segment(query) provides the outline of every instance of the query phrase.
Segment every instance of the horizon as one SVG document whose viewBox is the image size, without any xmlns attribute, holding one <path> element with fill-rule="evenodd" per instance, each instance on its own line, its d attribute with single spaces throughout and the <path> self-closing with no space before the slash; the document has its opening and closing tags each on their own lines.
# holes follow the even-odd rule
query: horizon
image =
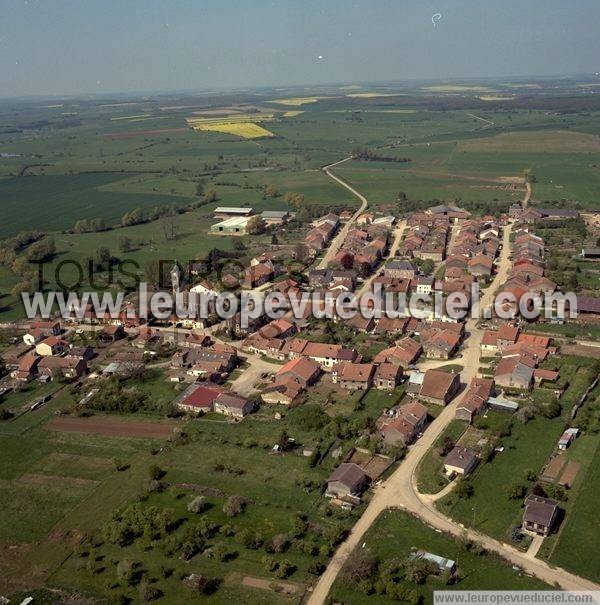
<svg viewBox="0 0 600 605">
<path fill-rule="evenodd" d="M 600 7 L 590 0 L 578 0 L 567 7 L 557 0 L 546 3 L 542 13 L 535 1 L 478 4 L 475 0 L 394 3 L 380 0 L 374 5 L 360 1 L 349 6 L 340 0 L 323 7 L 312 1 L 302 4 L 291 1 L 254 7 L 248 0 L 226 4 L 209 1 L 201 6 L 187 0 L 181 0 L 166 7 L 156 2 L 133 2 L 124 7 L 113 1 L 80 6 L 68 0 L 60 0 L 49 7 L 33 0 L 24 3 L 8 0 L 5 11 L 12 30 L 0 30 L 0 97 L 17 98 L 93 95 L 221 91 L 283 87 L 314 87 L 347 83 L 474 80 L 481 79 L 569 77 L 586 74 L 593 78 L 600 68 L 593 57 L 600 55 L 600 43 L 593 29 L 600 18 Z M 431 16 L 442 15 L 434 24 Z"/>
</svg>

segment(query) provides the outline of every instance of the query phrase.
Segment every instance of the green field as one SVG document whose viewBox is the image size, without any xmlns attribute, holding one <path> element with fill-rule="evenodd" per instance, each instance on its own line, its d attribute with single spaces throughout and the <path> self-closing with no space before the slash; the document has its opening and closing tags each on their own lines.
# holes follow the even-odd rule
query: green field
<svg viewBox="0 0 600 605">
<path fill-rule="evenodd" d="M 416 592 L 423 597 L 425 603 L 431 603 L 433 590 L 540 590 L 549 589 L 547 584 L 514 571 L 507 562 L 492 554 L 475 554 L 454 538 L 435 531 L 407 513 L 396 511 L 385 511 L 367 533 L 364 539 L 365 547 L 378 561 L 380 570 L 395 561 L 400 562 L 410 554 L 412 549 L 421 549 L 457 561 L 459 581 L 452 585 L 446 585 L 439 576 L 430 577 L 424 584 L 418 585 L 400 576 L 393 582 Z M 333 585 L 330 597 L 336 601 L 351 605 L 360 605 L 372 603 L 392 603 L 398 600 L 377 593 L 365 594 L 363 587 L 338 579 Z M 365 586 L 372 586 L 375 578 L 367 581 Z"/>
</svg>

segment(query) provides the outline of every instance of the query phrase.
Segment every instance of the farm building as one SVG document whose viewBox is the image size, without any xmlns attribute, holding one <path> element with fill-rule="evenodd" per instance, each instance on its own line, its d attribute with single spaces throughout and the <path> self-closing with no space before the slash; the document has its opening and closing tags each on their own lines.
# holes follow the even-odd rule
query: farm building
<svg viewBox="0 0 600 605">
<path fill-rule="evenodd" d="M 233 217 L 248 217 L 252 214 L 253 208 L 237 207 L 216 207 L 213 214 L 215 218 L 225 219 Z"/>
<path fill-rule="evenodd" d="M 242 216 L 233 216 L 211 226 L 210 231 L 211 233 L 236 234 L 245 234 L 250 217 Z"/>
</svg>

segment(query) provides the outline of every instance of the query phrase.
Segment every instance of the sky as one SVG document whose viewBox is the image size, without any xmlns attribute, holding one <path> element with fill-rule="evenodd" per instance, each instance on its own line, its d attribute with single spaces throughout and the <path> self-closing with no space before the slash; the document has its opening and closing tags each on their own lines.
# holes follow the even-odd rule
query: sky
<svg viewBox="0 0 600 605">
<path fill-rule="evenodd" d="M 593 0 L 236 0 L 0 0 L 0 97 L 150 91 L 209 90 L 313 84 L 548 75 L 591 74 L 600 71 L 600 2 Z M 441 16 L 434 25 L 431 17 L 438 12 Z"/>
</svg>

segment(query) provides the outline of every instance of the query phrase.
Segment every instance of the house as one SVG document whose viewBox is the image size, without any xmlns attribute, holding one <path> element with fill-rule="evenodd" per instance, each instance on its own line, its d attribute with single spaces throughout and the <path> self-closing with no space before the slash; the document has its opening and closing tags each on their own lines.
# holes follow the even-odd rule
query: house
<svg viewBox="0 0 600 605">
<path fill-rule="evenodd" d="M 374 332 L 378 334 L 390 334 L 395 335 L 404 333 L 406 329 L 409 319 L 407 318 L 393 318 L 383 315 L 378 321 L 376 326 Z"/>
<path fill-rule="evenodd" d="M 375 323 L 374 319 L 371 317 L 365 317 L 360 313 L 358 313 L 351 318 L 344 321 L 345 325 L 359 332 L 366 333 L 370 332 L 373 330 Z"/>
<path fill-rule="evenodd" d="M 525 507 L 522 526 L 523 530 L 534 533 L 538 535 L 546 536 L 550 534 L 556 523 L 560 509 L 557 502 L 548 498 L 534 495 L 529 495 L 525 500 Z"/>
<path fill-rule="evenodd" d="M 26 345 L 31 346 L 35 346 L 37 343 L 50 336 L 51 334 L 50 332 L 44 329 L 40 328 L 31 328 L 27 333 L 23 335 L 23 341 Z"/>
<path fill-rule="evenodd" d="M 375 369 L 375 365 L 371 363 L 360 363 L 342 362 L 334 366 L 331 373 L 333 382 L 348 390 L 366 390 L 370 388 Z"/>
<path fill-rule="evenodd" d="M 243 397 L 231 392 L 226 391 L 218 387 L 208 387 L 194 384 L 187 388 L 181 396 L 176 400 L 175 405 L 180 409 L 186 412 L 194 414 L 213 412 L 219 413 L 239 419 L 250 413 L 254 408 L 254 404 Z"/>
<path fill-rule="evenodd" d="M 424 339 L 422 334 L 422 344 L 426 357 L 436 359 L 449 359 L 456 351 L 461 339 L 461 334 L 451 330 L 444 330 L 440 331 L 434 330 L 426 333 Z"/>
<path fill-rule="evenodd" d="M 511 345 L 515 343 L 519 337 L 520 332 L 519 328 L 510 324 L 506 323 L 501 325 L 499 329 L 496 333 L 497 341 L 497 346 L 500 351 Z"/>
<path fill-rule="evenodd" d="M 290 379 L 297 381 L 301 386 L 305 387 L 313 385 L 318 379 L 321 373 L 321 368 L 319 364 L 313 360 L 308 358 L 296 358 L 288 362 L 279 369 L 276 374 L 276 381 L 284 381 Z"/>
<path fill-rule="evenodd" d="M 416 270 L 414 266 L 410 261 L 401 259 L 394 259 L 387 263 L 384 269 L 384 275 L 387 277 L 403 279 L 410 279 L 414 278 L 416 274 Z"/>
<path fill-rule="evenodd" d="M 480 279 L 488 280 L 491 276 L 493 267 L 493 259 L 484 254 L 477 254 L 468 261 L 468 269 L 470 274 Z"/>
<path fill-rule="evenodd" d="M 457 475 L 466 476 L 470 474 L 474 470 L 478 463 L 478 459 L 475 453 L 471 450 L 467 448 L 459 446 L 455 446 L 444 459 L 444 472 L 449 477 L 453 477 Z"/>
<path fill-rule="evenodd" d="M 527 357 L 518 355 L 507 357 L 503 357 L 497 365 L 494 377 L 496 384 L 503 387 L 510 388 L 510 387 L 529 390 L 532 387 L 534 379 L 534 370 L 536 363 Z"/>
<path fill-rule="evenodd" d="M 59 321 L 53 320 L 35 320 L 30 323 L 29 329 L 34 330 L 41 330 L 47 333 L 58 337 L 61 333 L 61 325 Z"/>
<path fill-rule="evenodd" d="M 228 392 L 221 392 L 216 398 L 214 402 L 214 411 L 218 413 L 238 419 L 242 418 L 254 410 L 254 403 L 243 397 L 234 393 Z"/>
<path fill-rule="evenodd" d="M 460 383 L 459 374 L 453 374 L 440 370 L 430 369 L 425 372 L 421 389 L 419 395 L 423 400 L 441 405 L 446 405 L 457 393 L 460 387 Z"/>
<path fill-rule="evenodd" d="M 430 294 L 432 290 L 434 282 L 433 277 L 427 277 L 421 276 L 417 280 L 416 292 L 420 294 Z"/>
<path fill-rule="evenodd" d="M 357 464 L 351 463 L 341 463 L 333 472 L 327 480 L 326 497 L 339 499 L 349 501 L 355 504 L 359 504 L 361 495 L 368 487 L 370 483 L 370 478 Z"/>
<path fill-rule="evenodd" d="M 30 354 L 26 354 L 20 359 L 16 370 L 11 375 L 12 377 L 21 382 L 28 382 L 37 376 L 38 372 L 38 365 L 42 358 L 36 355 Z"/>
<path fill-rule="evenodd" d="M 410 445 L 424 429 L 426 424 L 428 415 L 427 408 L 417 401 L 412 401 L 399 407 L 394 418 L 384 423 L 381 429 L 381 433 L 385 444 L 393 446 L 399 444 L 406 445 Z"/>
<path fill-rule="evenodd" d="M 483 413 L 487 406 L 489 398 L 493 395 L 495 383 L 493 379 L 474 377 L 467 391 L 462 399 L 457 405 L 455 413 L 455 418 L 459 420 L 464 420 L 472 424 L 474 417 Z"/>
<path fill-rule="evenodd" d="M 58 337 L 54 336 L 49 336 L 37 344 L 35 349 L 37 354 L 41 356 L 47 356 L 58 355 L 64 352 L 68 347 L 68 343 Z"/>
<path fill-rule="evenodd" d="M 497 331 L 485 330 L 480 344 L 480 348 L 483 355 L 494 356 L 498 351 L 498 344 Z"/>
<path fill-rule="evenodd" d="M 264 338 L 259 335 L 255 335 L 249 337 L 243 341 L 242 348 L 254 354 L 263 355 L 270 358 L 282 361 L 286 358 L 285 354 L 283 350 L 285 344 L 283 340 L 278 338 Z"/>
<path fill-rule="evenodd" d="M 354 349 L 348 349 L 336 344 L 330 344 L 310 342 L 304 339 L 296 338 L 286 343 L 284 350 L 291 360 L 298 357 L 309 357 L 318 363 L 324 369 L 331 369 L 336 363 L 345 362 L 353 362 L 358 359 L 359 355 Z"/>
<path fill-rule="evenodd" d="M 563 433 L 558 443 L 558 448 L 562 450 L 566 450 L 575 439 L 577 438 L 579 431 L 577 428 L 567 428 Z"/>
<path fill-rule="evenodd" d="M 274 404 L 279 404 L 291 406 L 295 403 L 304 390 L 304 387 L 297 381 L 291 378 L 288 378 L 279 380 L 266 387 L 261 394 L 261 397 L 264 402 Z"/>
<path fill-rule="evenodd" d="M 420 343 L 409 337 L 406 337 L 396 342 L 395 346 L 383 350 L 376 355 L 374 359 L 374 363 L 381 363 L 386 362 L 395 363 L 406 367 L 413 364 L 419 358 L 422 353 L 423 349 Z"/>
<path fill-rule="evenodd" d="M 556 382 L 559 376 L 559 372 L 547 369 L 541 368 L 534 368 L 534 382 L 537 386 L 545 382 Z"/>
<path fill-rule="evenodd" d="M 38 365 L 38 370 L 40 377 L 52 380 L 58 372 L 63 378 L 72 380 L 80 378 L 87 370 L 87 364 L 85 360 L 80 358 L 70 356 L 62 357 L 47 356 L 42 358 Z"/>
<path fill-rule="evenodd" d="M 102 341 L 107 342 L 115 342 L 125 337 L 125 333 L 123 327 L 120 325 L 106 325 L 102 330 L 99 337 Z"/>
<path fill-rule="evenodd" d="M 66 353 L 67 356 L 79 358 L 83 359 L 87 362 L 94 358 L 95 353 L 92 347 L 85 346 L 71 346 Z"/>
<path fill-rule="evenodd" d="M 403 374 L 402 367 L 398 364 L 386 362 L 383 362 L 376 367 L 373 383 L 376 388 L 382 390 L 393 390 L 400 382 Z"/>
<path fill-rule="evenodd" d="M 244 274 L 243 287 L 249 289 L 256 288 L 267 283 L 273 279 L 275 275 L 274 270 L 274 265 L 270 262 L 266 262 L 264 263 L 260 263 L 246 268 Z"/>
</svg>

